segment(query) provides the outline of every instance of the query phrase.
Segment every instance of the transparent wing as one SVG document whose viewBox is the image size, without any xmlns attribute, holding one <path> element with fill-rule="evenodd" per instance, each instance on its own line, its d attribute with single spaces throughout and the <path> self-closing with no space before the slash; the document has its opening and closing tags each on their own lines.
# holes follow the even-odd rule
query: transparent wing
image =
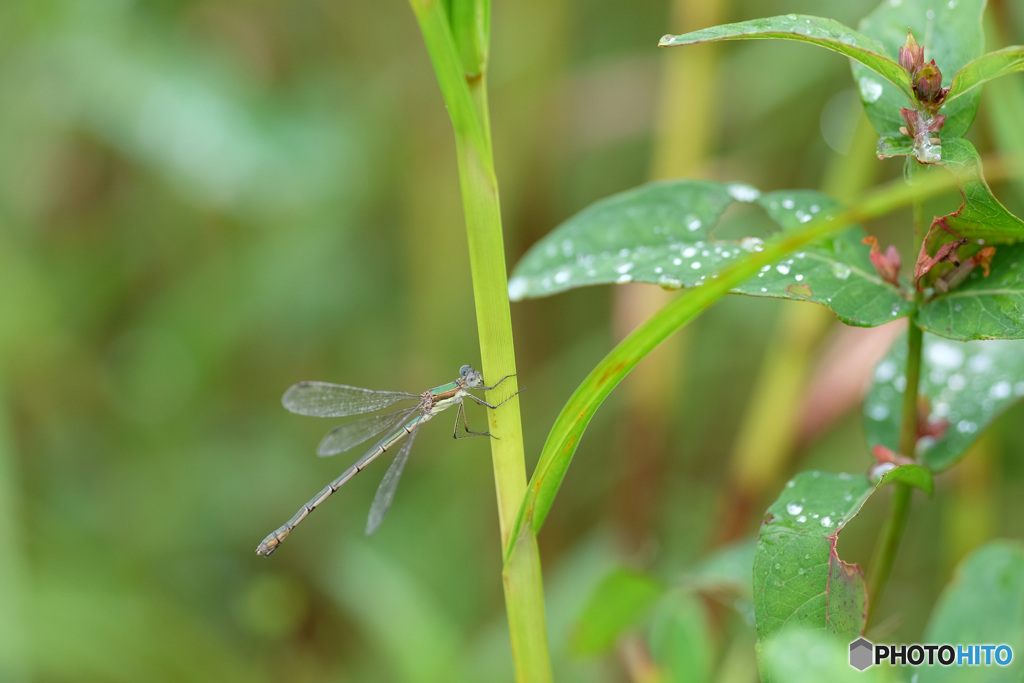
<svg viewBox="0 0 1024 683">
<path fill-rule="evenodd" d="M 390 432 L 415 412 L 414 410 L 404 410 L 361 418 L 335 428 L 324 437 L 317 449 L 317 455 L 323 457 L 331 456 L 346 451 L 376 435 L 386 431 Z"/>
<path fill-rule="evenodd" d="M 371 535 L 375 532 L 382 522 L 392 503 L 397 484 L 408 459 L 411 447 L 418 430 L 414 430 L 409 436 L 401 447 L 394 460 L 384 476 L 371 505 L 366 528 L 366 534 Z"/>
<path fill-rule="evenodd" d="M 285 393 L 282 399 L 283 406 L 292 412 L 304 415 L 320 417 L 339 417 L 377 411 L 403 400 L 420 400 L 420 395 L 403 392 L 381 391 L 315 381 L 307 381 L 293 385 Z"/>
</svg>

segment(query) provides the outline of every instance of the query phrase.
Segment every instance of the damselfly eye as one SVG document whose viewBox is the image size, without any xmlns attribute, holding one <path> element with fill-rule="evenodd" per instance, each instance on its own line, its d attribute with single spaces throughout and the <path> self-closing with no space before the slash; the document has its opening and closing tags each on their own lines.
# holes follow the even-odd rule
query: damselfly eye
<svg viewBox="0 0 1024 683">
<path fill-rule="evenodd" d="M 467 364 L 468 365 L 463 365 L 460 369 L 460 376 L 466 378 L 473 370 L 471 366 Z"/>
</svg>

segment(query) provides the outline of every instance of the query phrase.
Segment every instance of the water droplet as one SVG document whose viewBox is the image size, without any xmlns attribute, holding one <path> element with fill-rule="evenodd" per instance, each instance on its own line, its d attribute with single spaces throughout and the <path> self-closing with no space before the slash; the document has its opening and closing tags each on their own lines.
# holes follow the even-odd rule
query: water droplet
<svg viewBox="0 0 1024 683">
<path fill-rule="evenodd" d="M 895 464 L 886 462 L 874 466 L 870 471 L 869 478 L 874 484 L 881 480 L 885 473 L 895 468 Z"/>
<path fill-rule="evenodd" d="M 558 284 L 563 284 L 567 282 L 570 278 L 571 274 L 570 270 L 566 268 L 562 268 L 557 271 L 554 277 L 554 282 Z"/>
<path fill-rule="evenodd" d="M 619 276 L 616 280 L 617 283 L 627 283 L 633 280 L 632 275 L 624 274 Z"/>
<path fill-rule="evenodd" d="M 1009 382 L 1005 381 L 1001 381 L 992 386 L 989 392 L 989 396 L 995 399 L 1003 399 L 1009 397 L 1012 392 Z"/>
<path fill-rule="evenodd" d="M 508 294 L 511 301 L 517 301 L 521 300 L 528 290 L 528 282 L 526 278 L 519 276 L 517 276 L 510 279 L 508 283 Z"/>
<path fill-rule="evenodd" d="M 797 274 L 794 279 L 798 282 L 802 281 L 804 278 L 805 277 L 801 274 Z"/>
<path fill-rule="evenodd" d="M 930 345 L 927 349 L 926 354 L 930 363 L 933 365 L 953 369 L 960 367 L 963 362 L 964 353 L 958 348 L 949 343 L 943 342 L 937 342 Z"/>
<path fill-rule="evenodd" d="M 690 214 L 685 217 L 686 226 L 689 231 L 696 231 L 702 227 L 702 222 L 697 216 Z"/>
<path fill-rule="evenodd" d="M 980 354 L 971 357 L 968 361 L 968 367 L 973 371 L 980 374 L 986 372 L 991 368 L 993 361 L 991 356 Z"/>
<path fill-rule="evenodd" d="M 803 506 L 796 502 L 792 502 L 787 505 L 787 512 L 793 515 L 797 515 L 801 513 L 803 509 Z"/>
<path fill-rule="evenodd" d="M 881 382 L 885 382 L 890 380 L 895 376 L 897 368 L 895 361 L 891 359 L 885 359 L 876 368 L 874 376 L 876 381 Z"/>
<path fill-rule="evenodd" d="M 691 268 L 694 269 L 698 269 L 701 267 L 701 263 L 697 261 L 695 261 L 691 263 Z"/>
<path fill-rule="evenodd" d="M 798 568 L 798 574 L 801 575 L 805 574 L 806 570 L 805 569 L 801 567 L 802 568 Z"/>
<path fill-rule="evenodd" d="M 804 523 L 807 521 L 807 517 L 805 515 L 801 515 L 796 518 L 796 521 L 800 523 Z"/>
<path fill-rule="evenodd" d="M 682 252 L 683 257 L 687 258 L 691 258 L 696 255 L 698 250 L 694 246 L 690 246 L 685 248 Z"/>
<path fill-rule="evenodd" d="M 881 83 L 869 77 L 861 77 L 858 82 L 861 95 L 863 100 L 868 103 L 875 103 L 881 96 L 883 91 L 883 87 Z"/>
<path fill-rule="evenodd" d="M 855 45 L 855 40 L 854 36 L 844 33 L 838 37 L 838 41 L 845 44 L 850 45 Z"/>
<path fill-rule="evenodd" d="M 822 526 L 828 528 L 833 525 L 832 519 L 828 516 L 824 516 L 826 517 L 821 518 L 820 522 Z"/>
<path fill-rule="evenodd" d="M 961 420 L 957 425 L 957 430 L 962 433 L 973 433 L 977 431 L 977 425 L 973 422 L 965 420 Z"/>
<path fill-rule="evenodd" d="M 785 275 L 789 273 L 790 269 L 788 265 L 784 264 L 780 264 L 776 266 L 776 270 L 781 274 Z"/>
<path fill-rule="evenodd" d="M 781 563 L 777 563 L 779 562 L 775 563 L 774 567 L 776 570 L 780 570 L 782 567 Z"/>
<path fill-rule="evenodd" d="M 735 200 L 743 202 L 754 202 L 760 195 L 760 191 L 749 185 L 738 183 L 733 183 L 728 186 L 727 191 Z"/>
<path fill-rule="evenodd" d="M 931 21 L 935 19 L 935 13 L 933 9 L 928 9 L 926 12 L 926 18 L 930 21 Z"/>
<path fill-rule="evenodd" d="M 783 208 L 788 210 L 792 210 L 795 206 L 795 202 L 791 199 L 785 199 L 782 203 Z"/>
<path fill-rule="evenodd" d="M 834 262 L 831 269 L 834 276 L 841 280 L 846 280 L 851 275 L 851 268 L 846 264 L 838 262 Z"/>
<path fill-rule="evenodd" d="M 616 267 L 616 271 L 620 273 L 626 273 L 630 271 L 634 267 L 634 263 L 630 262 L 628 263 L 622 264 Z"/>
<path fill-rule="evenodd" d="M 882 421 L 888 418 L 889 414 L 889 408 L 883 404 L 874 404 L 867 407 L 867 415 L 871 418 L 877 421 Z"/>
</svg>

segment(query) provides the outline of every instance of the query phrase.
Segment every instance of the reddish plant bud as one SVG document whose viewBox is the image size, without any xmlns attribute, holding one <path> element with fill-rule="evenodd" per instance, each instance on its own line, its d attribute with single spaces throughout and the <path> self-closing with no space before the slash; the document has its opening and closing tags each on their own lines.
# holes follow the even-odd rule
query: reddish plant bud
<svg viewBox="0 0 1024 683">
<path fill-rule="evenodd" d="M 869 257 L 873 265 L 881 278 L 885 281 L 897 287 L 901 286 L 898 277 L 901 264 L 901 259 L 897 251 L 894 246 L 889 246 L 884 256 L 881 251 L 877 239 L 873 236 L 868 236 L 862 240 L 862 243 L 870 245 L 871 249 Z"/>
<path fill-rule="evenodd" d="M 910 74 L 912 81 L 916 76 L 918 71 L 922 66 L 924 62 L 924 50 L 916 41 L 908 29 L 907 39 L 903 47 L 899 48 L 899 64 Z"/>
<path fill-rule="evenodd" d="M 948 90 L 942 87 L 942 73 L 933 60 L 921 68 L 913 82 L 913 88 L 918 98 L 922 103 L 937 104 L 943 101 Z"/>
<path fill-rule="evenodd" d="M 878 464 L 890 463 L 897 466 L 907 464 L 912 464 L 915 462 L 910 458 L 897 453 L 885 446 L 878 444 L 872 448 L 872 454 Z"/>
</svg>

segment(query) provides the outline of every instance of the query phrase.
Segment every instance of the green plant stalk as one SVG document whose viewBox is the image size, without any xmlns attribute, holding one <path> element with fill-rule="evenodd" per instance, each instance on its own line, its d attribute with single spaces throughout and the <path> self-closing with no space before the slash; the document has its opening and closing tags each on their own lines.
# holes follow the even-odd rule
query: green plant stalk
<svg viewBox="0 0 1024 683">
<path fill-rule="evenodd" d="M 28 601 L 27 569 L 22 535 L 20 527 L 21 520 L 19 500 L 17 463 L 8 417 L 11 413 L 6 393 L 0 389 L 0 525 L 6 548 L 0 560 L 0 599 L 4 606 L 0 619 L 0 680 L 14 682 L 31 680 L 29 664 L 26 655 L 26 605 Z"/>
<path fill-rule="evenodd" d="M 892 570 L 908 519 L 913 488 L 906 484 L 898 482 L 894 484 L 890 514 L 886 521 L 878 542 L 872 564 L 872 572 L 869 584 L 868 623 L 879 605 Z M 906 385 L 903 398 L 899 444 L 899 454 L 916 460 L 916 446 L 918 438 L 918 400 L 923 343 L 923 331 L 916 323 L 916 312 L 922 301 L 922 293 L 915 289 L 915 307 L 909 318 L 907 341 L 908 351 L 905 375 Z M 914 257 L 918 254 L 925 237 L 925 219 L 922 199 L 913 201 Z M 905 163 L 910 164 L 912 179 L 921 177 L 917 162 L 907 158 Z"/>
<path fill-rule="evenodd" d="M 489 10 L 485 2 L 467 10 L 464 3 L 454 17 L 457 21 L 473 23 L 468 29 L 463 23 L 454 34 L 442 4 L 428 0 L 410 0 L 425 40 L 454 129 L 470 259 L 482 363 L 486 377 L 492 382 L 511 374 L 499 391 L 487 394 L 488 401 L 495 403 L 517 390 L 515 363 L 497 180 L 494 170 L 487 103 L 486 80 L 487 29 Z M 541 564 L 535 535 L 529 530 L 514 555 L 505 559 L 502 576 L 512 649 L 517 681 L 552 681 L 545 622 Z M 526 489 L 526 469 L 518 398 L 514 398 L 500 408 L 489 412 L 492 455 L 502 548 L 510 546 L 510 532 Z M 470 36 L 460 47 L 456 45 L 455 35 Z"/>
<path fill-rule="evenodd" d="M 546 441 L 510 538 L 513 545 L 505 549 L 507 563 L 520 535 L 530 526 L 535 534 L 543 524 L 571 461 L 583 432 L 599 406 L 617 384 L 658 344 L 709 307 L 736 286 L 757 273 L 759 269 L 815 241 L 831 235 L 852 223 L 860 222 L 882 215 L 902 206 L 940 194 L 957 187 L 953 174 L 932 174 L 920 184 L 911 187 L 900 179 L 864 196 L 849 208 L 832 216 L 833 220 L 815 219 L 800 230 L 781 233 L 766 241 L 762 250 L 736 261 L 700 287 L 689 289 L 645 322 L 613 349 L 588 375 L 569 399 L 557 418 Z M 1006 164 L 995 163 L 991 167 L 993 178 L 1009 172 Z"/>
</svg>

